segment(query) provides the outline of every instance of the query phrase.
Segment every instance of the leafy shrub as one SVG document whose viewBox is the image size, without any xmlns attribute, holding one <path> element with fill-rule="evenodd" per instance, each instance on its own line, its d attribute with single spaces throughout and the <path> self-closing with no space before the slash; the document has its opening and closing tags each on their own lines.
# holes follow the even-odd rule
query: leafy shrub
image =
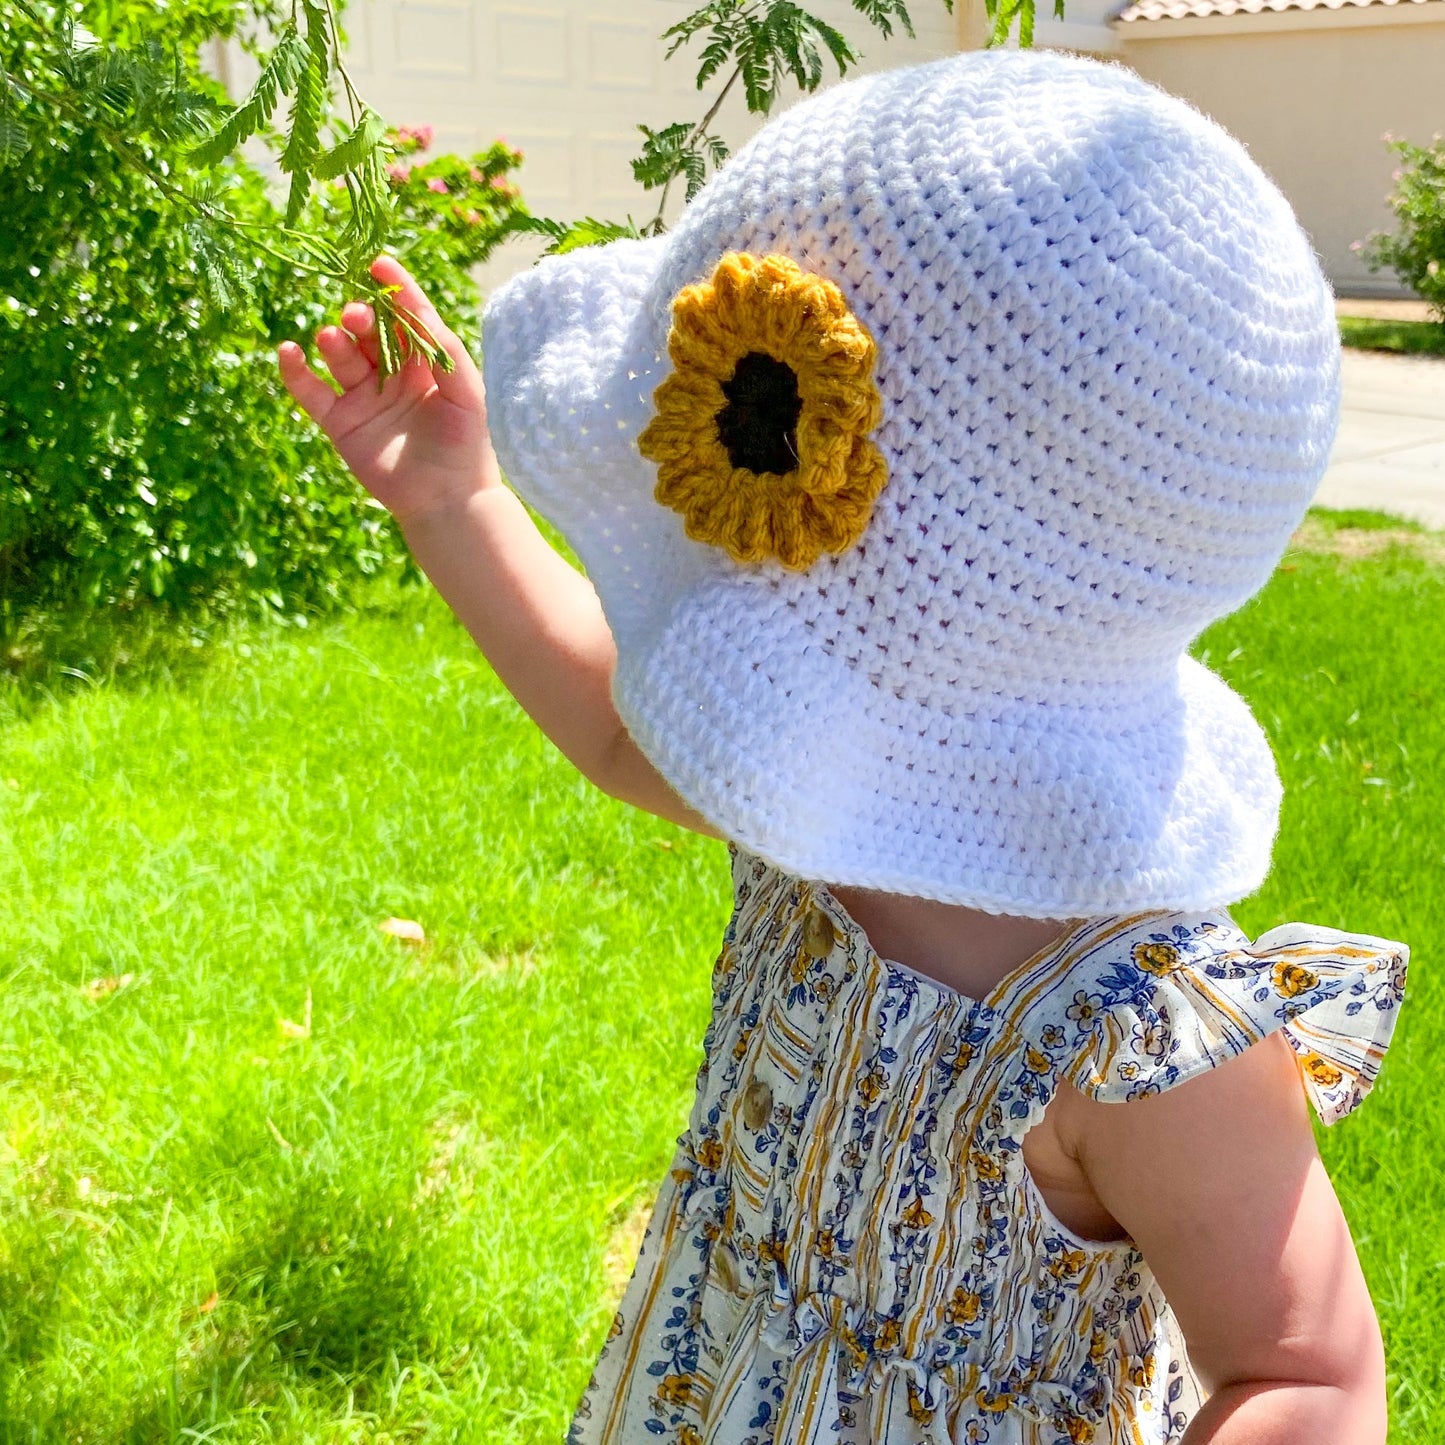
<svg viewBox="0 0 1445 1445">
<path fill-rule="evenodd" d="M 420 159 L 431 139 L 424 127 L 389 132 L 352 85 L 332 0 L 4 0 L 0 21 L 0 339 L 0 665 L 21 663 L 41 624 L 107 609 L 110 620 L 138 610 L 201 622 L 251 603 L 285 617 L 346 597 L 354 577 L 409 566 L 388 518 L 356 488 L 323 440 L 290 409 L 275 383 L 271 350 L 280 338 L 308 336 L 342 298 L 326 279 L 344 277 L 426 355 L 432 345 L 365 270 L 382 239 L 403 256 L 463 335 L 475 341 L 475 294 L 465 273 L 511 231 L 541 232 L 557 250 L 661 230 L 671 185 L 683 181 L 689 198 L 728 154 L 711 126 L 728 91 L 739 84 L 750 112 L 766 115 L 785 88 L 816 89 L 830 60 L 841 77 L 860 57 L 843 35 L 792 0 L 711 0 L 664 30 L 669 55 L 699 40 L 697 83 L 722 82 L 701 120 L 648 128 L 633 172 L 642 188 L 659 192 L 656 216 L 644 224 L 530 217 L 508 176 L 522 157 L 501 143 L 475 156 Z M 250 94 L 231 107 L 197 63 L 201 41 L 249 26 L 261 73 Z M 284 208 L 236 151 L 252 135 L 264 139 L 289 182 Z M 1034 0 L 985 0 L 996 44 L 1018 23 L 1020 44 L 1031 43 Z M 907 0 L 850 0 L 851 7 L 884 37 L 912 27 Z M 383 369 L 402 364 L 399 350 L 387 347 Z"/>
<path fill-rule="evenodd" d="M 1355 247 L 1373 271 L 1391 267 L 1405 284 L 1431 304 L 1437 320 L 1445 324 L 1445 139 L 1438 135 L 1426 146 L 1387 136 L 1390 147 L 1400 158 L 1401 164 L 1394 174 L 1396 188 L 1388 200 L 1399 224 L 1393 234 L 1377 232 Z"/>
<path fill-rule="evenodd" d="M 163 9 L 138 0 L 89 0 L 75 13 L 95 34 L 89 70 L 57 75 L 57 64 L 80 68 L 86 47 L 56 48 L 57 11 L 29 4 L 0 16 L 0 66 L 26 105 L 0 113 L 0 178 L 6 198 L 0 222 L 0 645 L 12 666 L 21 661 L 50 620 L 99 608 L 127 611 L 149 604 L 202 621 L 253 603 L 284 617 L 342 598 L 352 578 L 404 565 L 404 551 L 384 512 L 369 502 L 310 423 L 295 413 L 274 377 L 274 345 L 284 337 L 308 338 L 344 298 L 275 248 L 283 217 L 261 174 L 236 158 L 211 169 L 206 190 L 262 244 L 234 243 L 171 192 L 197 137 L 220 113 L 221 92 L 200 71 L 200 40 L 264 9 L 216 0 L 175 0 Z M 463 332 L 475 332 L 476 295 L 467 270 L 491 250 L 523 207 L 507 176 L 521 156 L 501 144 L 469 160 L 440 157 L 394 186 L 393 243 Z M 308 203 L 297 229 L 320 238 L 334 234 L 344 197 L 325 185 Z M 393 135 L 398 151 L 417 150 L 416 131 Z M 426 188 L 434 174 L 447 191 Z"/>
</svg>

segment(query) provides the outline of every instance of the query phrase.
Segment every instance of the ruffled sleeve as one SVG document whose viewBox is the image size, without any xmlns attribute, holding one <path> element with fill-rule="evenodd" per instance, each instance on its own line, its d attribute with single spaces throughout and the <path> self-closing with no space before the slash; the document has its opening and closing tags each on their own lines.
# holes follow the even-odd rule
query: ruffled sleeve
<svg viewBox="0 0 1445 1445">
<path fill-rule="evenodd" d="M 1180 919 L 1168 916 L 1138 925 L 1121 939 L 1110 965 L 1075 990 L 1072 1006 L 1078 1050 L 1065 1074 L 1075 1086 L 1103 1101 L 1122 1101 L 1171 1088 L 1239 1054 L 1271 1033 L 1282 1030 L 1297 1059 L 1303 1085 L 1322 1122 L 1329 1125 L 1353 1110 L 1375 1082 L 1403 999 L 1409 948 L 1398 942 L 1294 922 L 1265 932 L 1253 945 L 1225 918 Z"/>
</svg>

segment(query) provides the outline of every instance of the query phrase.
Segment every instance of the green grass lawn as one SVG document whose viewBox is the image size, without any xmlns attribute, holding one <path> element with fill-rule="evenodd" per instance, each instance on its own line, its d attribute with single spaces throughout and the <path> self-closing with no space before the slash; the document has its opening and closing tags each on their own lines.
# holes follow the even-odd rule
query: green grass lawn
<svg viewBox="0 0 1445 1445">
<path fill-rule="evenodd" d="M 434 599 L 419 594 L 310 631 L 234 632 L 192 667 L 49 696 L 15 688 L 0 700 L 0 965 L 0 1441 L 557 1442 L 594 1359 L 642 1217 L 685 1121 L 708 1007 L 708 976 L 729 905 L 725 850 L 598 796 L 540 739 Z M 1359 1114 L 1322 1137 L 1387 1331 L 1397 1442 L 1445 1441 L 1445 1119 L 1432 1040 L 1445 1023 L 1441 978 L 1445 699 L 1438 661 L 1445 572 L 1409 534 L 1318 526 L 1253 605 L 1206 637 L 1207 659 L 1248 696 L 1274 740 L 1289 792 L 1275 875 L 1236 915 L 1252 934 L 1293 917 L 1406 939 L 1415 951 L 1409 998 L 1380 1086 Z M 387 917 L 420 921 L 428 939 L 420 949 L 380 932 Z"/>
<path fill-rule="evenodd" d="M 1445 355 L 1445 324 L 1428 321 L 1411 321 L 1342 316 L 1339 320 L 1343 345 L 1357 348 L 1381 350 L 1408 354 Z"/>
</svg>

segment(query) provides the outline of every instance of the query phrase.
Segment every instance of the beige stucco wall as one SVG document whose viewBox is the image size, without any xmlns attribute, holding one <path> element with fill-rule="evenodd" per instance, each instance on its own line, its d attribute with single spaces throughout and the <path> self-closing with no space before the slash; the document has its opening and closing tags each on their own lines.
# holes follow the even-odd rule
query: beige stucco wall
<svg viewBox="0 0 1445 1445">
<path fill-rule="evenodd" d="M 543 214 L 648 217 L 656 203 L 633 182 L 629 162 L 639 146 L 635 123 L 698 118 L 721 82 L 700 96 L 693 86 L 696 46 L 668 61 L 658 35 L 700 0 L 350 0 L 346 10 L 351 67 L 364 94 L 392 122 L 429 123 L 436 127 L 438 150 L 470 151 L 504 134 L 528 154 L 518 180 L 531 207 Z M 1039 0 L 1038 44 L 1116 58 L 1211 114 L 1242 139 L 1290 198 L 1342 293 L 1400 294 L 1393 273 L 1371 274 L 1349 249 L 1351 242 L 1392 223 L 1384 201 L 1395 159 L 1379 138 L 1387 130 L 1423 141 L 1445 128 L 1445 0 L 1109 25 L 1107 16 L 1119 0 L 1066 0 L 1066 20 L 1053 20 L 1051 0 Z M 864 70 L 928 59 L 977 44 L 986 32 L 985 0 L 955 0 L 952 16 L 938 0 L 916 0 L 912 7 L 917 34 L 884 41 L 854 14 L 850 0 L 811 0 L 811 7 L 842 28 L 865 52 Z M 512 241 L 481 273 L 486 286 L 529 263 L 541 243 Z M 734 92 L 718 118 L 718 131 L 736 146 L 757 126 Z M 232 47 L 227 64 L 233 92 L 248 88 L 255 71 Z"/>
<path fill-rule="evenodd" d="M 1349 248 L 1373 229 L 1392 229 L 1392 216 L 1384 201 L 1397 159 L 1380 138 L 1386 130 L 1421 143 L 1445 128 L 1445 3 L 1427 7 L 1375 8 L 1377 23 L 1332 24 L 1333 14 L 1294 11 L 1286 28 L 1262 28 L 1290 14 L 1230 17 L 1241 28 L 1233 33 L 1209 34 L 1207 20 L 1147 22 L 1150 33 L 1178 38 L 1135 39 L 1143 23 L 1117 27 L 1126 35 L 1119 57 L 1146 78 L 1198 105 L 1240 138 L 1290 199 L 1340 294 L 1400 294 L 1400 285 L 1392 272 L 1371 273 Z M 1354 11 L 1355 22 L 1371 11 Z"/>
<path fill-rule="evenodd" d="M 393 123 L 432 124 L 438 151 L 470 152 L 503 135 L 527 156 L 516 178 L 532 211 L 561 218 L 651 219 L 658 197 L 639 188 L 629 167 L 641 144 L 636 125 L 699 120 L 724 82 L 720 75 L 700 94 L 695 85 L 700 39 L 667 60 L 661 32 L 697 7 L 702 0 L 350 0 L 344 13 L 351 70 L 365 98 Z M 844 32 L 863 55 L 860 71 L 927 60 L 950 53 L 956 46 L 955 21 L 940 0 L 919 0 L 912 7 L 916 34 L 884 39 L 858 16 L 849 0 L 812 0 L 808 7 Z M 508 242 L 478 274 L 485 289 L 531 262 L 542 243 L 521 239 Z M 736 148 L 759 126 L 735 85 L 718 116 L 714 130 Z M 672 218 L 681 210 L 683 187 L 674 186 L 668 208 Z"/>
</svg>

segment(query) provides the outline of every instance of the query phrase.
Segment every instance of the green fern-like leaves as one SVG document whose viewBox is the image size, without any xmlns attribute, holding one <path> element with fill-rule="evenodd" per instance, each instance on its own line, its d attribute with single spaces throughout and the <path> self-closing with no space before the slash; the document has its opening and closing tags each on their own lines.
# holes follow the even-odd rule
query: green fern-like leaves
<svg viewBox="0 0 1445 1445">
<path fill-rule="evenodd" d="M 385 121 L 368 107 L 358 122 L 340 142 L 317 158 L 311 172 L 315 178 L 322 181 L 336 178 L 348 171 L 360 169 L 375 150 L 385 134 Z"/>
<path fill-rule="evenodd" d="M 232 111 L 212 133 L 191 154 L 192 163 L 203 166 L 217 163 L 232 153 L 238 146 L 258 132 L 270 119 L 283 95 L 290 95 L 295 89 L 306 66 L 308 51 L 294 25 L 288 22 L 283 28 L 276 45 L 247 99 Z"/>
<path fill-rule="evenodd" d="M 4 70 L 0 68 L 0 170 L 17 163 L 31 149 L 32 141 L 29 129 L 21 117 L 21 94 Z"/>
<path fill-rule="evenodd" d="M 312 0 L 304 0 L 306 58 L 299 77 L 290 116 L 291 127 L 288 140 L 279 162 L 281 169 L 292 177 L 285 223 L 292 227 L 298 221 L 308 195 L 320 146 L 320 130 L 330 89 L 332 47 L 329 20 L 326 10 Z"/>
<path fill-rule="evenodd" d="M 992 48 L 1006 44 L 1016 20 L 1018 24 L 1018 43 L 1023 48 L 1031 47 L 1034 42 L 1036 11 L 1036 0 L 985 0 L 986 13 L 992 23 L 987 46 Z M 1052 13 L 1055 19 L 1064 18 L 1064 0 L 1054 0 Z"/>
<path fill-rule="evenodd" d="M 513 233 L 531 233 L 547 236 L 551 243 L 544 254 L 550 255 L 563 254 L 586 246 L 602 244 L 619 239 L 638 239 L 643 234 L 630 221 L 625 224 L 604 221 L 591 217 L 569 223 L 560 222 L 549 218 L 526 215 L 513 215 L 507 229 Z"/>
<path fill-rule="evenodd" d="M 383 286 L 368 277 L 368 283 L 358 288 L 372 307 L 376 318 L 376 338 L 379 352 L 378 387 L 384 385 L 385 378 L 400 371 L 409 361 L 418 360 L 451 373 L 455 364 L 451 356 L 417 317 L 396 303 L 395 296 L 400 288 L 395 285 Z"/>
<path fill-rule="evenodd" d="M 915 34 L 905 0 L 851 0 L 854 9 L 867 18 L 885 39 L 891 37 L 894 23 L 900 24 L 910 37 Z M 951 13 L 953 8 L 952 0 L 943 0 L 945 8 Z"/>
<path fill-rule="evenodd" d="M 703 185 L 709 165 L 716 170 L 727 158 L 730 150 L 721 138 L 708 134 L 698 134 L 696 128 L 685 122 L 678 122 L 658 130 L 642 125 L 638 127 L 644 137 L 643 152 L 632 163 L 634 178 L 647 189 L 665 186 L 674 178 L 683 177 L 686 182 L 685 200 L 691 201 Z"/>
<path fill-rule="evenodd" d="M 0 112 L 0 169 L 6 168 L 18 162 L 29 150 L 32 144 L 29 131 L 22 121 L 8 113 Z"/>
<path fill-rule="evenodd" d="M 639 125 L 645 140 L 642 152 L 633 163 L 634 176 L 645 188 L 662 188 L 663 201 L 647 232 L 661 232 L 667 193 L 674 179 L 685 181 L 687 201 L 695 196 L 710 169 L 717 169 L 727 158 L 728 147 L 709 130 L 722 98 L 738 82 L 750 113 L 768 116 L 790 81 L 804 93 L 815 91 L 823 81 L 830 61 L 841 78 L 862 58 L 844 34 L 797 0 L 710 0 L 663 32 L 669 58 L 696 36 L 703 40 L 695 82 L 700 90 L 721 73 L 726 76 L 721 92 L 699 124 L 676 123 L 658 130 Z M 897 27 L 914 34 L 907 0 L 851 0 L 852 7 L 886 39 Z M 1033 0 L 988 0 L 992 4 L 1032 5 Z M 942 0 L 946 8 L 952 9 L 952 0 Z"/>
<path fill-rule="evenodd" d="M 197 271 L 210 302 L 223 312 L 231 310 L 254 295 L 253 284 L 235 248 L 234 238 L 228 230 L 198 215 L 184 227 L 184 235 L 197 267 Z"/>
</svg>

